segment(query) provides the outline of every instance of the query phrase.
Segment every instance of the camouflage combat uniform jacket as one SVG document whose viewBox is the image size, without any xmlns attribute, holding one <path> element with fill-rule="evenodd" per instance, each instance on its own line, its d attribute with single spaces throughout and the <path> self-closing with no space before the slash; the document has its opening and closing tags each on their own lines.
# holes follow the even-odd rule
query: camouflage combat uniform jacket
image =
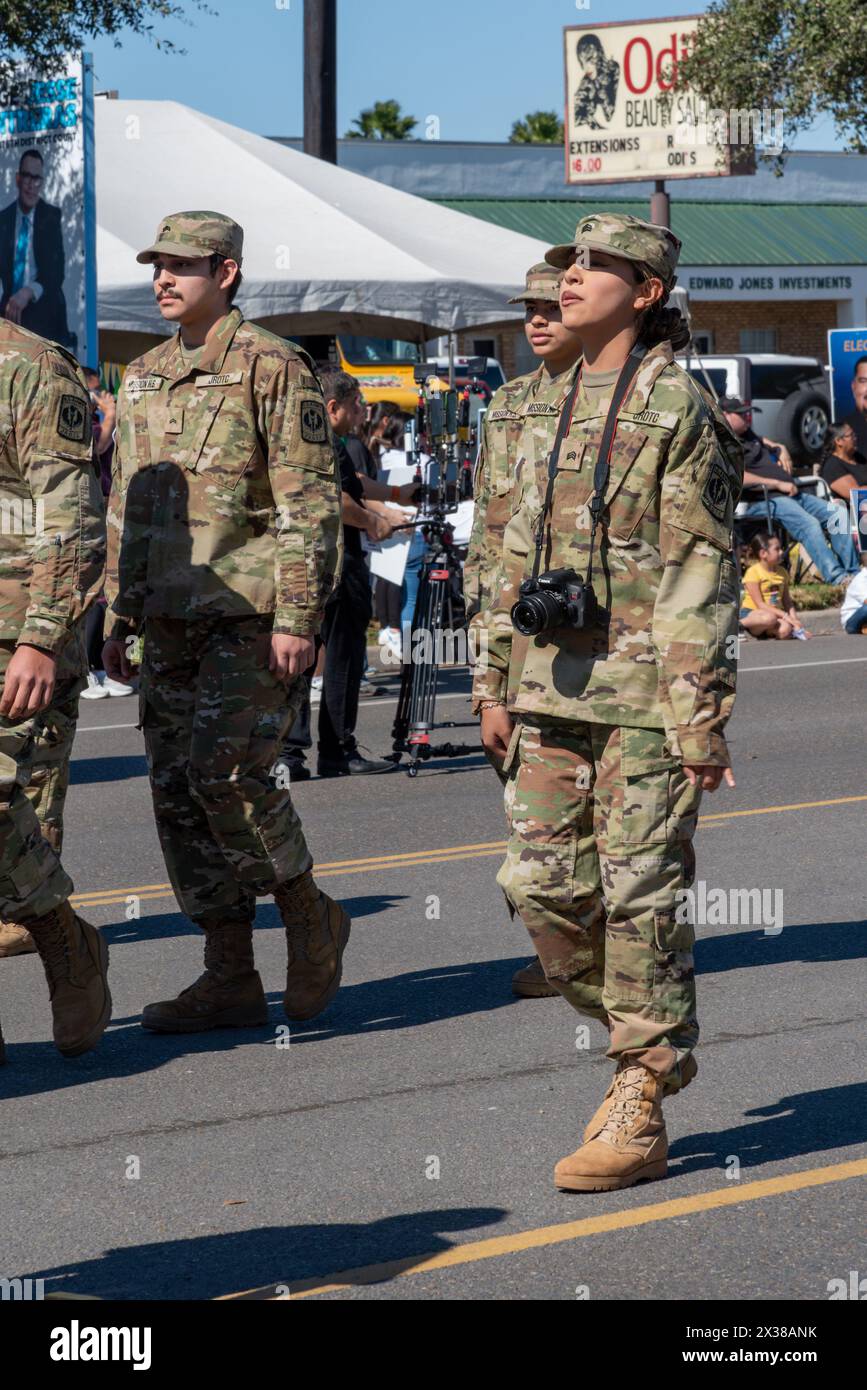
<svg viewBox="0 0 867 1390">
<path fill-rule="evenodd" d="M 565 626 L 521 644 L 514 642 L 510 614 L 522 579 L 530 574 L 547 478 L 547 458 L 522 458 L 517 474 L 510 520 L 505 532 L 497 596 L 484 620 L 487 650 L 481 652 L 474 680 L 473 699 L 505 699 L 517 714 L 665 730 L 672 755 L 690 763 L 729 763 L 723 731 L 734 701 L 739 581 L 732 551 L 733 512 L 742 486 L 742 451 L 720 415 L 711 409 L 689 376 L 674 361 L 667 341 L 649 350 L 617 419 L 605 505 L 597 535 L 593 580 L 596 597 L 611 613 L 609 629 L 576 630 Z M 586 575 L 593 474 L 610 397 L 601 400 L 595 410 L 582 408 L 580 394 L 563 444 L 542 557 L 542 570 L 569 566 Z"/>
<path fill-rule="evenodd" d="M 552 446 L 562 404 L 574 379 L 577 365 L 553 377 L 541 363 L 535 371 L 512 379 L 496 390 L 484 417 L 481 443 L 475 469 L 473 486 L 474 506 L 473 524 L 464 571 L 464 594 L 468 612 L 477 614 L 474 625 L 480 624 L 481 610 L 489 605 L 493 596 L 493 584 L 501 559 L 503 535 L 510 516 L 516 468 L 522 458 L 546 457 Z"/>
<path fill-rule="evenodd" d="M 229 311 L 204 351 L 184 356 L 178 334 L 129 365 L 120 391 L 109 517 L 109 567 L 106 595 L 117 619 L 113 635 L 120 636 L 149 616 L 188 620 L 275 613 L 273 632 L 310 637 L 318 632 L 326 602 L 336 582 L 342 549 L 339 478 L 331 432 L 315 370 L 303 350 L 243 319 L 238 308 Z"/>
<path fill-rule="evenodd" d="M 79 619 L 100 591 L 105 559 L 105 525 L 101 492 L 92 461 L 91 402 L 77 362 L 67 351 L 8 321 L 0 321 L 0 642 L 28 643 L 54 655 L 65 655 Z"/>
</svg>

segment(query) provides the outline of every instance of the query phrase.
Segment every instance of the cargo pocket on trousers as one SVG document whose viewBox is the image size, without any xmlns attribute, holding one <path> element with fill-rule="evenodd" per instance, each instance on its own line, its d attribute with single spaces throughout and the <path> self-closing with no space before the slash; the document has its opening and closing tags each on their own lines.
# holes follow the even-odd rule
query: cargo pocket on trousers
<svg viewBox="0 0 867 1390">
<path fill-rule="evenodd" d="M 688 921 L 679 919 L 684 915 L 685 904 L 675 909 L 658 910 L 654 912 L 655 947 L 653 981 L 653 1014 L 658 1021 L 669 1021 L 675 1026 L 681 1026 L 695 1016 L 695 989 L 693 948 L 695 941 L 694 925 Z"/>
<path fill-rule="evenodd" d="M 622 728 L 621 733 L 621 766 L 623 799 L 620 820 L 620 842 L 628 845 L 663 844 L 668 842 L 671 831 L 672 776 L 678 763 L 665 749 L 663 731 L 637 728 Z"/>
</svg>

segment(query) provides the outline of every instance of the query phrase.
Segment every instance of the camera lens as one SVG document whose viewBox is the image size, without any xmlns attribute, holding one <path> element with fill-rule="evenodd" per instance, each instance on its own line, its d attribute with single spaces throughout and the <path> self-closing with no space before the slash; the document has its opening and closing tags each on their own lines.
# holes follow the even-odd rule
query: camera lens
<svg viewBox="0 0 867 1390">
<path fill-rule="evenodd" d="M 563 620 L 563 604 L 560 594 L 542 591 L 519 599 L 511 611 L 511 620 L 516 630 L 525 636 L 535 636 L 550 628 L 561 625 Z"/>
</svg>

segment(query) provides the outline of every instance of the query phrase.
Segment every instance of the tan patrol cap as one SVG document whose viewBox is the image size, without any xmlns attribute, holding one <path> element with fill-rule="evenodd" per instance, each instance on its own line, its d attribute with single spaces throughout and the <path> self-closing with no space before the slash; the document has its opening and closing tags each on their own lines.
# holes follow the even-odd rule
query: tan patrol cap
<svg viewBox="0 0 867 1390">
<path fill-rule="evenodd" d="M 537 301 L 559 303 L 560 286 L 562 274 L 553 270 L 551 265 L 544 261 L 532 266 L 526 273 L 526 288 L 522 293 L 508 300 L 510 304 Z"/>
<path fill-rule="evenodd" d="M 154 244 L 136 255 L 137 263 L 149 264 L 159 255 L 193 258 L 214 254 L 218 254 L 241 264 L 243 247 L 243 228 L 226 215 L 210 211 L 189 211 L 169 215 L 159 223 Z"/>
<path fill-rule="evenodd" d="M 681 242 L 669 229 L 625 214 L 603 212 L 585 215 L 578 224 L 573 242 L 551 248 L 546 254 L 546 261 L 551 265 L 564 270 L 574 258 L 579 259 L 593 249 L 605 252 L 612 256 L 648 265 L 670 290 L 676 282 L 675 271 L 681 248 Z"/>
</svg>

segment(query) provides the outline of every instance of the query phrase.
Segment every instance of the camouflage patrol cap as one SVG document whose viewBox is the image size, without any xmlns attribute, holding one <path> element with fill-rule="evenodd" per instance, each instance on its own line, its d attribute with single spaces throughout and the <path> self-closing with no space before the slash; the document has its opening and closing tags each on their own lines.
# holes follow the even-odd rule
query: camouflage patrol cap
<svg viewBox="0 0 867 1390">
<path fill-rule="evenodd" d="M 648 265 L 669 290 L 676 282 L 675 270 L 681 248 L 681 241 L 667 228 L 622 213 L 602 212 L 587 215 L 577 224 L 574 242 L 551 248 L 546 254 L 546 260 L 550 265 L 565 269 L 582 248 L 603 251 L 613 256 Z"/>
<path fill-rule="evenodd" d="M 188 211 L 169 215 L 162 219 L 158 227 L 154 244 L 136 255 L 137 263 L 148 264 L 160 255 L 194 258 L 217 253 L 241 264 L 243 245 L 243 228 L 226 215 L 210 211 Z"/>
<path fill-rule="evenodd" d="M 559 303 L 560 284 L 562 277 L 561 272 L 555 270 L 544 260 L 534 265 L 527 271 L 525 279 L 526 284 L 525 291 L 508 300 L 510 304 L 537 301 Z"/>
</svg>

